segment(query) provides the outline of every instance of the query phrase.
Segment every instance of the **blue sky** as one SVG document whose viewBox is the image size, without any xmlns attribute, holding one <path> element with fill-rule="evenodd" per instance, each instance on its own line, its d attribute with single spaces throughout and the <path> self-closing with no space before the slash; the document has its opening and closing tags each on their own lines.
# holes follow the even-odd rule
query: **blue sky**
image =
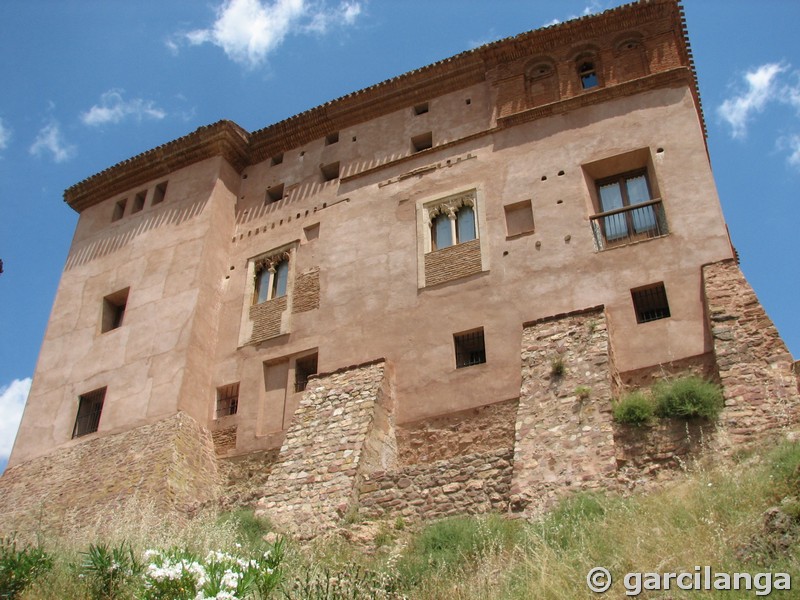
<svg viewBox="0 0 800 600">
<path fill-rule="evenodd" d="M 450 0 L 159 0 L 115 1 L 7 0 L 0 5 L 0 76 L 4 84 L 0 96 L 0 258 L 4 263 L 0 291 L 0 469 L 10 450 L 77 217 L 62 201 L 63 189 L 113 164 L 220 119 L 229 119 L 252 131 L 342 95 L 491 41 L 621 4 L 612 0 L 506 1 Z M 800 1 L 688 0 L 684 2 L 709 134 L 710 153 L 722 205 L 744 271 L 795 356 L 800 356 L 800 323 L 793 309 L 799 293 L 800 236 L 796 222 L 797 187 L 800 183 L 800 57 L 796 36 Z"/>
</svg>

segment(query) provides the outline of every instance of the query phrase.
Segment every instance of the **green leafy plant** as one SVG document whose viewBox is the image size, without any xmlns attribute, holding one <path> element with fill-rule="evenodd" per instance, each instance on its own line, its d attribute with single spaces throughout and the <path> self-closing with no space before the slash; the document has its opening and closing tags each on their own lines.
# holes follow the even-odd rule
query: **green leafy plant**
<svg viewBox="0 0 800 600">
<path fill-rule="evenodd" d="M 130 544 L 123 542 L 115 547 L 111 547 L 107 544 L 90 544 L 88 552 L 83 553 L 84 559 L 80 567 L 80 571 L 85 581 L 92 598 L 96 600 L 110 600 L 124 597 L 126 590 L 130 589 L 134 583 L 138 583 L 137 579 L 143 570 L 143 566 L 136 558 Z"/>
<path fill-rule="evenodd" d="M 723 392 L 719 386 L 695 376 L 689 376 L 666 382 L 660 382 L 653 387 L 653 394 L 656 406 L 655 412 L 658 417 L 676 417 L 687 418 L 700 417 L 710 419 L 716 419 L 724 406 Z"/>
<path fill-rule="evenodd" d="M 18 550 L 15 536 L 14 535 L 0 539 L 0 598 L 12 600 L 20 597 L 23 591 L 27 588 L 39 577 L 52 568 L 53 564 L 52 558 L 41 547 L 26 547 Z"/>
<path fill-rule="evenodd" d="M 591 393 L 591 389 L 586 386 L 577 386 L 574 391 L 575 395 L 582 401 L 584 401 L 588 399 Z"/>
<path fill-rule="evenodd" d="M 655 411 L 654 402 L 646 395 L 640 391 L 636 391 L 620 398 L 614 405 L 612 411 L 614 420 L 620 423 L 636 425 L 643 425 L 649 423 L 653 418 Z"/>
</svg>

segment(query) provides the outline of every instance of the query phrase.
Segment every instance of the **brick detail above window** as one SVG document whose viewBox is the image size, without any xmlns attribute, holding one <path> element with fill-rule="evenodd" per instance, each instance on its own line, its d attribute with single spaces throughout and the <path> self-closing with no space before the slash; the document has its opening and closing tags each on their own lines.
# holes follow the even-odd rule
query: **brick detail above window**
<svg viewBox="0 0 800 600">
<path fill-rule="evenodd" d="M 282 296 L 259 304 L 250 306 L 250 318 L 253 323 L 253 330 L 250 343 L 257 343 L 281 335 L 281 328 L 282 316 L 287 307 L 287 296 Z"/>
<path fill-rule="evenodd" d="M 480 239 L 476 239 L 425 254 L 425 283 L 426 287 L 450 281 L 478 273 L 482 271 Z"/>
<path fill-rule="evenodd" d="M 319 308 L 320 298 L 320 286 L 319 267 L 315 267 L 297 276 L 294 286 L 294 292 L 292 312 L 299 313 L 314 310 Z"/>
</svg>

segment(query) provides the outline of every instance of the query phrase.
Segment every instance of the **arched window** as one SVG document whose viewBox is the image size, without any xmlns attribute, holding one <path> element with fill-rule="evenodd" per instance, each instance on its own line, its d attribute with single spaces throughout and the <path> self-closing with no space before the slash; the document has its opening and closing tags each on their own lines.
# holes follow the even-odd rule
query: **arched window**
<svg viewBox="0 0 800 600">
<path fill-rule="evenodd" d="M 580 78 L 582 89 L 590 89 L 599 85 L 599 80 L 594 60 L 585 59 L 578 62 L 578 74 Z"/>
<path fill-rule="evenodd" d="M 470 205 L 461 203 L 461 205 L 445 205 L 432 209 L 430 225 L 431 250 L 440 250 L 458 244 L 477 239 L 477 234 L 474 208 Z"/>
<path fill-rule="evenodd" d="M 281 297 L 286 295 L 288 278 L 289 264 L 288 258 L 284 258 L 274 261 L 266 261 L 258 267 L 256 274 L 255 298 L 254 303 L 259 304 L 272 299 Z"/>
</svg>

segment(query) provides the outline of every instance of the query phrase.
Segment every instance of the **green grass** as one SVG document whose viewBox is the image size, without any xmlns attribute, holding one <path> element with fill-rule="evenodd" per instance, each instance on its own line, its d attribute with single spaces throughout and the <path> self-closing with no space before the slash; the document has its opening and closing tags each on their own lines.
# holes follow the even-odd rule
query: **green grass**
<svg viewBox="0 0 800 600">
<path fill-rule="evenodd" d="M 800 572 L 800 443 L 789 443 L 741 455 L 738 460 L 715 461 L 710 458 L 658 491 L 624 497 L 609 493 L 582 493 L 566 498 L 539 520 L 509 519 L 498 515 L 450 518 L 422 525 L 391 520 L 379 523 L 362 522 L 350 526 L 353 530 L 373 532 L 357 542 L 336 535 L 309 543 L 287 543 L 282 568 L 283 589 L 252 598 L 343 599 L 347 598 L 501 600 L 524 598 L 551 600 L 598 598 L 586 588 L 586 573 L 595 566 L 607 567 L 616 578 L 615 586 L 602 598 L 626 598 L 622 577 L 627 572 L 681 572 L 707 565 L 720 572 L 789 572 L 798 586 Z M 198 558 L 215 549 L 247 555 L 261 551 L 269 524 L 245 511 L 220 516 L 211 515 L 180 524 L 163 523 L 153 529 L 155 515 L 134 518 L 118 516 L 104 530 L 90 528 L 63 538 L 42 538 L 42 545 L 7 547 L 7 556 L 22 563 L 19 553 L 38 548 L 51 560 L 49 568 L 37 571 L 17 598 L 28 600 L 58 598 L 72 600 L 98 597 L 79 569 L 94 548 L 94 571 L 101 571 L 113 556 L 114 549 L 140 557 L 145 548 L 185 548 Z M 646 597 L 683 599 L 752 598 L 755 592 L 687 592 L 675 589 Z M 774 534 L 764 533 L 764 510 L 777 505 L 786 507 L 788 530 Z M 141 592 L 127 584 L 125 597 L 141 597 Z M 770 598 L 796 597 L 790 592 L 774 591 Z M 87 532 L 99 535 L 88 541 Z M 796 541 L 781 546 L 781 539 Z"/>
</svg>

